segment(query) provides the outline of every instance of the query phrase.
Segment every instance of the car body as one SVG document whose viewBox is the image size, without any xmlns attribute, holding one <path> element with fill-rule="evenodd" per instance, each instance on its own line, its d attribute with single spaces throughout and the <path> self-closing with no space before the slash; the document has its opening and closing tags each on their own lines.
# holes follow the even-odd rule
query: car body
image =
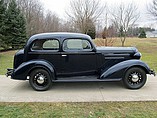
<svg viewBox="0 0 157 118">
<path fill-rule="evenodd" d="M 96 47 L 89 36 L 84 34 L 76 33 L 71 33 L 62 32 L 58 33 L 45 33 L 33 35 L 27 42 L 23 50 L 17 52 L 14 57 L 14 69 L 8 69 L 7 76 L 11 76 L 12 79 L 21 80 L 25 80 L 29 79 L 30 85 L 36 90 L 42 91 L 46 90 L 50 87 L 53 82 L 76 82 L 97 81 L 123 81 L 126 87 L 132 89 L 137 89 L 142 87 L 145 83 L 147 78 L 146 74 L 155 74 L 155 72 L 150 69 L 147 64 L 146 64 L 140 60 L 142 54 L 134 47 Z"/>
</svg>

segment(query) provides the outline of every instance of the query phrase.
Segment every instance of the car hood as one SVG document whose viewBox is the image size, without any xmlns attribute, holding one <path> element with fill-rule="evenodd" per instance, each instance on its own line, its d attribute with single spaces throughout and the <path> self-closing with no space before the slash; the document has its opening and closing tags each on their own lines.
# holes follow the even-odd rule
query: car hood
<svg viewBox="0 0 157 118">
<path fill-rule="evenodd" d="M 138 50 L 134 47 L 96 47 L 97 51 L 103 53 L 118 53 L 116 54 L 120 53 L 120 54 L 124 53 L 127 54 L 125 53 L 132 54 L 138 52 Z"/>
</svg>

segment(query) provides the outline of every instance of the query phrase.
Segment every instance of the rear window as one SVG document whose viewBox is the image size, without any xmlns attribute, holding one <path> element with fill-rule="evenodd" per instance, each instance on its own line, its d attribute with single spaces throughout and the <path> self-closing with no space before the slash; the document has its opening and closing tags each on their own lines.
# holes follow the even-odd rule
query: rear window
<svg viewBox="0 0 157 118">
<path fill-rule="evenodd" d="M 32 46 L 32 50 L 51 50 L 58 51 L 59 49 L 59 41 L 55 39 L 48 39 L 46 40 L 39 40 L 35 41 L 33 45 Z"/>
</svg>

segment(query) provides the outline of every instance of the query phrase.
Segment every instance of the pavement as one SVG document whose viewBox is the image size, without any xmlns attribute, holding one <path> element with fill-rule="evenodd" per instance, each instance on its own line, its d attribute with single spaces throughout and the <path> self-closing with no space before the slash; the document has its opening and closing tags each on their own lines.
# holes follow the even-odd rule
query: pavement
<svg viewBox="0 0 157 118">
<path fill-rule="evenodd" d="M 30 86 L 28 81 L 23 81 L 13 80 L 4 76 L 0 75 L 0 102 L 90 102 L 111 101 L 157 101 L 157 77 L 149 76 L 147 82 L 143 88 L 136 90 L 130 90 L 125 88 L 121 82 L 96 82 L 76 83 L 54 83 L 51 89 L 47 91 L 42 92 L 34 91 Z"/>
</svg>

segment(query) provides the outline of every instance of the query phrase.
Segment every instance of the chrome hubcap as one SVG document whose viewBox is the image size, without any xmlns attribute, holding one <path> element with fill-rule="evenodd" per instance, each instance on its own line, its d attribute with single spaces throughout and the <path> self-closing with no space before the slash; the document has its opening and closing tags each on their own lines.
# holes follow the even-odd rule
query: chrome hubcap
<svg viewBox="0 0 157 118">
<path fill-rule="evenodd" d="M 139 76 L 136 74 L 132 74 L 132 81 L 134 82 L 138 82 L 139 80 Z"/>
<path fill-rule="evenodd" d="M 40 84 L 43 84 L 45 81 L 45 77 L 42 75 L 41 75 L 37 78 L 37 82 Z"/>
</svg>

